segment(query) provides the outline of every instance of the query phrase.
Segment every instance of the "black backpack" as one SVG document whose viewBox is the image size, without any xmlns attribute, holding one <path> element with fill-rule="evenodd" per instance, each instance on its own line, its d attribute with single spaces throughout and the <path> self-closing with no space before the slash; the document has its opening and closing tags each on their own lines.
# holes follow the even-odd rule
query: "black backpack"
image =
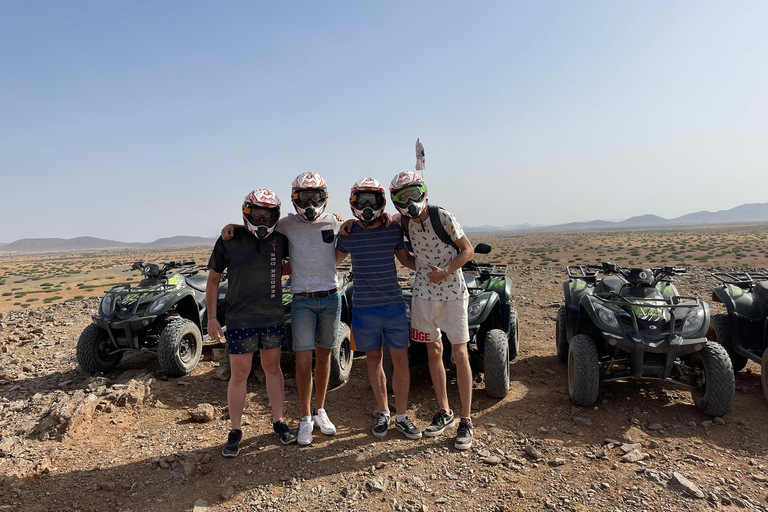
<svg viewBox="0 0 768 512">
<path fill-rule="evenodd" d="M 428 205 L 429 215 L 433 228 L 438 238 L 446 244 L 454 248 L 458 254 L 460 250 L 456 243 L 454 242 L 446 231 L 441 221 L 439 210 L 445 210 L 436 205 Z M 405 215 L 401 215 L 400 223 L 406 239 L 410 245 L 409 231 L 408 231 L 411 218 Z"/>
</svg>

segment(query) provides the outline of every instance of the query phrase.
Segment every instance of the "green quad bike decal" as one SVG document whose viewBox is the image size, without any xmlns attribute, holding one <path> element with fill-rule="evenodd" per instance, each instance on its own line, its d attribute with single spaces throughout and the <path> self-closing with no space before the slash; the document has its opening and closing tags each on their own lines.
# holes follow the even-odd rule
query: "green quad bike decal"
<svg viewBox="0 0 768 512">
<path fill-rule="evenodd" d="M 482 264 L 473 260 L 466 263 L 462 269 L 470 295 L 468 306 L 468 319 L 470 339 L 468 346 L 469 357 L 473 372 L 484 373 L 486 395 L 496 398 L 502 398 L 508 394 L 510 382 L 510 362 L 516 358 L 519 352 L 518 323 L 517 310 L 513 307 L 512 296 L 512 279 L 506 276 L 508 270 L 506 265 Z M 408 350 L 410 367 L 429 363 L 425 343 L 411 342 Z M 390 390 L 393 376 L 393 366 L 388 346 L 384 342 L 382 358 L 388 386 Z M 450 341 L 444 333 L 442 337 L 444 362 L 446 367 L 453 365 Z M 412 295 L 410 290 L 406 289 L 402 293 L 406 302 L 406 311 L 409 321 Z M 474 250 L 476 254 L 489 254 L 492 248 L 489 244 L 479 243 Z"/>
<path fill-rule="evenodd" d="M 106 291 L 97 313 L 92 316 L 93 323 L 87 326 L 80 336 L 77 347 L 77 360 L 82 369 L 91 374 L 115 369 L 127 351 L 149 351 L 157 354 L 160 367 L 169 377 L 179 377 L 191 372 L 200 360 L 204 338 L 207 337 L 207 321 L 205 297 L 205 287 L 207 276 L 199 273 L 205 266 L 195 266 L 194 262 L 172 261 L 161 265 L 137 261 L 131 266 L 131 270 L 138 270 L 144 278 L 137 286 L 117 286 Z M 219 298 L 219 313 L 225 309 L 221 307 L 227 287 L 226 280 L 222 280 Z"/>
<path fill-rule="evenodd" d="M 715 272 L 711 275 L 723 284 L 714 288 L 712 299 L 725 305 L 727 313 L 713 316 L 706 338 L 721 344 L 728 354 L 735 372 L 742 370 L 750 359 L 761 365 L 761 378 L 764 395 L 768 401 L 768 271 L 763 270 L 741 271 Z"/>
<path fill-rule="evenodd" d="M 556 323 L 556 349 L 558 360 L 568 364 L 568 390 L 571 401 L 578 406 L 589 407 L 597 401 L 600 382 L 630 379 L 652 379 L 675 383 L 690 389 L 695 406 L 703 413 L 712 416 L 722 416 L 731 410 L 735 392 L 733 368 L 725 350 L 705 337 L 709 327 L 709 306 L 695 297 L 680 296 L 671 281 L 673 276 L 685 275 L 685 269 L 673 267 L 624 269 L 610 262 L 601 265 L 567 266 L 568 280 L 563 282 L 565 305 L 558 311 Z"/>
</svg>

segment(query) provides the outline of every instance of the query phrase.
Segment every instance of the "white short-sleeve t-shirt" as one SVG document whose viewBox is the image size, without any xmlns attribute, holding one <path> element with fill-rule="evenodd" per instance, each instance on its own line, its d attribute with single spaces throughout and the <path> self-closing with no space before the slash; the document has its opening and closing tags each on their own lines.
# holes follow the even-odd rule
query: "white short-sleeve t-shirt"
<svg viewBox="0 0 768 512">
<path fill-rule="evenodd" d="M 290 262 L 292 271 L 291 288 L 291 293 L 325 291 L 338 287 L 338 280 L 336 270 L 336 253 L 335 244 L 341 224 L 331 213 L 324 213 L 316 220 L 311 222 L 296 214 L 290 214 L 280 219 L 277 225 L 276 230 L 288 237 Z"/>
</svg>

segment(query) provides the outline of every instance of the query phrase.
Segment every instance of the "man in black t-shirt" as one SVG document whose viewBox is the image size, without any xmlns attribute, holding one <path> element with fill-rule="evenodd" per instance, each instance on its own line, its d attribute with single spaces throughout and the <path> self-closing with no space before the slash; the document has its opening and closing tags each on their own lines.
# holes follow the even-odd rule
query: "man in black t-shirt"
<svg viewBox="0 0 768 512">
<path fill-rule="evenodd" d="M 223 457 L 235 457 L 239 452 L 239 445 L 242 439 L 241 422 L 247 391 L 247 381 L 255 351 L 260 350 L 261 364 L 266 376 L 266 386 L 273 413 L 273 428 L 283 444 L 295 443 L 296 437 L 283 419 L 284 405 L 284 384 L 280 361 L 281 349 L 285 344 L 284 319 L 282 303 L 282 261 L 288 254 L 287 237 L 273 230 L 280 216 L 280 201 L 270 189 L 258 189 L 246 196 L 242 209 L 246 229 L 236 231 L 234 237 L 226 242 L 218 238 L 210 259 L 206 295 L 208 315 L 208 332 L 215 341 L 224 334 L 217 318 L 217 302 L 221 275 L 226 269 L 228 273 L 228 288 L 226 296 L 226 349 L 230 359 L 231 374 L 227 395 L 231 426 L 227 443 L 222 450 Z"/>
</svg>

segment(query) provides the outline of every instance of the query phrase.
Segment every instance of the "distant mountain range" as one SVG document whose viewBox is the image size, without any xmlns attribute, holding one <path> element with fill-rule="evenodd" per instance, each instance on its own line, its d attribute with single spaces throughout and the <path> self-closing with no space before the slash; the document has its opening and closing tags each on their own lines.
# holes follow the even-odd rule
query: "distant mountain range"
<svg viewBox="0 0 768 512">
<path fill-rule="evenodd" d="M 500 226 L 489 226 L 465 227 L 464 230 L 470 233 L 487 233 L 517 231 L 562 230 L 630 228 L 678 226 L 713 225 L 768 222 L 768 203 L 757 203 L 738 206 L 728 210 L 721 210 L 716 212 L 702 211 L 671 219 L 649 214 L 634 217 L 621 221 L 610 221 L 598 220 L 545 226 L 527 224 Z M 48 252 L 124 248 L 157 248 L 187 246 L 214 245 L 216 237 L 176 236 L 156 240 L 150 243 L 129 243 L 90 237 L 81 237 L 70 239 L 51 238 L 23 239 L 10 243 L 0 243 L 0 252 Z"/>
<path fill-rule="evenodd" d="M 590 229 L 655 227 L 678 226 L 713 225 L 740 223 L 747 223 L 768 222 L 768 203 L 755 203 L 741 205 L 728 210 L 721 210 L 716 212 L 704 211 L 687 214 L 677 218 L 669 219 L 650 214 L 632 217 L 622 221 L 612 221 L 596 220 L 588 222 L 576 222 L 564 224 L 544 226 L 536 226 L 528 224 L 504 226 L 500 227 L 492 226 L 466 227 L 464 231 L 477 233 L 482 232 L 515 231 L 550 230 Z"/>
<path fill-rule="evenodd" d="M 156 248 L 203 245 L 213 245 L 217 238 L 211 238 L 191 236 L 176 236 L 156 240 L 150 243 L 129 243 L 92 237 L 79 237 L 71 239 L 51 238 L 23 239 L 10 243 L 0 245 L 0 249 L 4 252 L 47 252 L 104 249 L 119 248 Z"/>
</svg>

